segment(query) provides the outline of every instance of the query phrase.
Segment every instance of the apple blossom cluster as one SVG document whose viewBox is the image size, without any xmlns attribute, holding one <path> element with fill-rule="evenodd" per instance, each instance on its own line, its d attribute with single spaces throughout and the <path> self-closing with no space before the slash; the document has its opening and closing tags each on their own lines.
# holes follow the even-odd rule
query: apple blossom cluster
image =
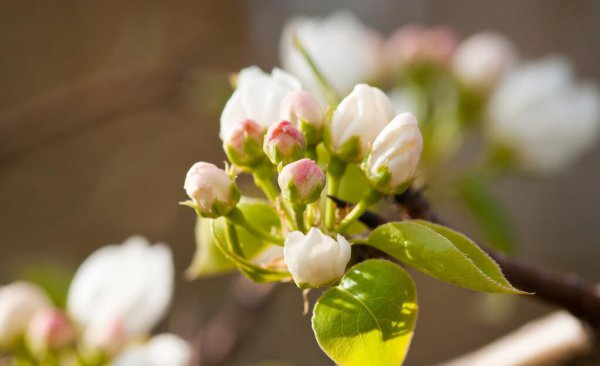
<svg viewBox="0 0 600 366">
<path fill-rule="evenodd" d="M 111 245 L 100 248 L 86 259 L 78 269 L 70 285 L 66 309 L 56 306 L 45 291 L 34 283 L 19 281 L 0 287 L 0 361 L 4 353 L 16 364 L 30 365 L 91 366 L 190 366 L 192 354 L 191 347 L 178 336 L 166 333 L 149 338 L 150 332 L 162 318 L 170 303 L 173 289 L 174 271 L 171 252 L 165 244 L 150 245 L 145 238 L 136 236 L 128 239 L 121 245 Z"/>
<path fill-rule="evenodd" d="M 294 38 L 300 38 L 306 51 L 337 93 L 346 94 L 358 83 L 376 83 L 388 92 L 397 110 L 411 112 L 418 117 L 427 144 L 423 159 L 427 169 L 436 169 L 459 149 L 466 128 L 481 124 L 488 159 L 486 163 L 537 173 L 549 173 L 563 170 L 596 145 L 600 136 L 600 92 L 594 83 L 577 81 L 569 62 L 563 56 L 549 56 L 536 61 L 523 61 L 519 55 L 517 46 L 508 38 L 494 31 L 481 31 L 462 40 L 450 27 L 438 26 L 428 27 L 416 24 L 405 25 L 386 38 L 368 27 L 352 14 L 342 10 L 324 18 L 297 17 L 287 22 L 281 37 L 280 57 L 283 68 L 299 78 L 305 89 L 324 101 L 325 97 L 317 77 L 298 48 L 294 46 Z"/>
<path fill-rule="evenodd" d="M 206 162 L 196 162 L 188 172 L 183 186 L 190 200 L 182 203 L 195 210 L 199 217 L 214 220 L 223 217 L 227 226 L 224 247 L 232 256 L 237 255 L 239 260 L 248 260 L 239 231 L 246 231 L 274 246 L 283 246 L 283 250 L 265 268 L 278 262 L 281 271 L 290 275 L 300 288 L 328 286 L 334 284 L 341 278 L 350 259 L 351 246 L 344 235 L 368 207 L 378 202 L 383 195 L 397 194 L 407 189 L 415 178 L 423 142 L 416 118 L 410 113 L 397 113 L 387 95 L 378 88 L 360 83 L 336 105 L 323 105 L 292 75 L 275 68 L 270 75 L 253 66 L 240 71 L 237 77 L 237 86 L 224 108 L 221 118 L 221 139 L 230 164 L 223 169 Z M 238 206 L 249 198 L 241 196 L 235 178 L 240 173 L 251 174 L 278 217 L 278 225 L 266 228 L 258 227 Z M 360 172 L 368 183 L 352 210 L 339 209 L 332 199 L 339 196 L 341 184 L 350 165 Z"/>
</svg>

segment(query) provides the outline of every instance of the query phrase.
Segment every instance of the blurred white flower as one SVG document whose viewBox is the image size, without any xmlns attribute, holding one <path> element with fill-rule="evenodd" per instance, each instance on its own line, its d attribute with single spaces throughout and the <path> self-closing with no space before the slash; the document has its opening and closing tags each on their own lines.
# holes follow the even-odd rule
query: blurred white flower
<svg viewBox="0 0 600 366">
<path fill-rule="evenodd" d="M 25 334 L 33 317 L 37 312 L 52 308 L 51 301 L 42 289 L 32 283 L 21 281 L 0 287 L 0 350 L 13 346 L 16 341 Z"/>
<path fill-rule="evenodd" d="M 453 29 L 444 26 L 430 27 L 426 27 L 416 24 L 409 24 L 398 29 L 389 37 L 385 44 L 385 55 L 387 66 L 393 69 L 412 65 L 423 62 L 427 62 L 439 65 L 446 65 L 452 57 L 458 42 L 458 38 Z"/>
<path fill-rule="evenodd" d="M 301 90 L 302 86 L 299 80 L 285 71 L 276 68 L 269 74 L 265 73 L 256 66 L 251 66 L 240 71 L 238 76 L 236 89 L 226 104 L 221 115 L 220 138 L 226 141 L 235 125 L 249 119 L 267 128 L 272 124 L 280 121 L 281 103 L 289 92 Z"/>
<path fill-rule="evenodd" d="M 497 142 L 512 149 L 517 153 L 523 168 L 540 172 L 551 172 L 565 167 L 586 151 L 590 150 L 597 142 L 600 130 L 600 93 L 595 85 L 576 82 L 572 69 L 567 60 L 557 57 L 548 57 L 536 62 L 525 63 L 512 70 L 500 84 L 492 96 L 487 109 L 490 136 Z"/>
<path fill-rule="evenodd" d="M 350 92 L 356 83 L 372 81 L 382 69 L 382 41 L 381 36 L 361 23 L 352 13 L 345 11 L 338 11 L 325 18 L 297 17 L 288 22 L 283 29 L 280 45 L 280 56 L 283 67 L 301 80 L 305 88 L 323 103 L 325 99 L 324 93 L 310 68 L 303 57 L 295 48 L 293 44 L 293 35 L 297 35 L 318 67 L 337 92 L 341 95 L 345 95 Z"/>
<path fill-rule="evenodd" d="M 423 139 L 416 118 L 411 113 L 402 113 L 394 118 L 378 135 L 370 151 L 362 165 L 362 168 L 371 184 L 378 190 L 386 194 L 397 194 L 404 190 L 414 177 L 421 155 L 423 144 Z"/>
<path fill-rule="evenodd" d="M 84 329 L 86 340 L 107 339 L 100 334 L 117 336 L 110 329 L 122 329 L 124 340 L 147 334 L 163 316 L 169 306 L 173 290 L 174 269 L 171 251 L 165 244 L 152 245 L 142 236 L 132 236 L 121 245 L 111 245 L 100 248 L 87 258 L 78 269 L 69 289 L 68 300 L 68 310 L 74 321 Z"/>
<path fill-rule="evenodd" d="M 312 227 L 306 235 L 299 231 L 291 232 L 286 239 L 284 246 L 284 260 L 296 284 L 301 288 L 310 287 L 318 287 L 328 285 L 336 281 L 343 276 L 347 264 L 350 259 L 351 251 L 350 245 L 344 237 L 338 234 L 336 240 L 327 235 L 323 234 L 318 228 Z"/>
<path fill-rule="evenodd" d="M 170 334 L 161 334 L 151 338 L 147 343 L 128 347 L 120 354 L 116 357 L 111 366 L 190 366 L 192 361 L 193 352 L 191 346 L 185 341 L 176 335 Z"/>
<path fill-rule="evenodd" d="M 379 89 L 365 84 L 357 84 L 349 95 L 343 99 L 334 112 L 330 123 L 326 128 L 325 144 L 332 153 L 341 159 L 348 162 L 360 162 L 364 157 L 369 147 L 373 142 L 380 131 L 391 121 L 395 114 L 394 107 L 385 93 Z"/>
<path fill-rule="evenodd" d="M 493 32 L 488 31 L 475 34 L 464 40 L 459 46 L 455 53 L 452 66 L 454 72 L 458 79 L 468 87 L 478 92 L 486 93 L 493 89 L 501 79 L 517 61 L 517 50 L 513 43 L 507 38 L 500 34 Z"/>
</svg>

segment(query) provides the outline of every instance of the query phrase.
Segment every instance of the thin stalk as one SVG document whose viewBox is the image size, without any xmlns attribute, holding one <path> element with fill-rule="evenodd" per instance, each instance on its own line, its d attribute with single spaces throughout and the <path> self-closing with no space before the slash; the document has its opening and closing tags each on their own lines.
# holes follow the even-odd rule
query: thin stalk
<svg viewBox="0 0 600 366">
<path fill-rule="evenodd" d="M 351 224 L 357 221 L 366 211 L 368 207 L 376 203 L 381 199 L 383 195 L 379 192 L 370 188 L 365 194 L 361 200 L 346 216 L 342 221 L 338 227 L 337 231 L 341 233 L 345 232 Z"/>
<path fill-rule="evenodd" d="M 341 180 L 346 170 L 347 164 L 336 157 L 332 156 L 327 171 L 327 181 L 328 187 L 327 194 L 329 197 L 338 197 Z M 325 223 L 328 230 L 333 230 L 335 222 L 336 203 L 330 198 L 326 202 Z"/>
<path fill-rule="evenodd" d="M 296 228 L 303 233 L 306 233 L 306 229 L 304 221 L 304 214 L 306 207 L 306 205 L 300 204 L 293 204 L 294 215 L 296 224 Z"/>
<path fill-rule="evenodd" d="M 269 163 L 265 160 L 254 168 L 252 172 L 255 184 L 258 188 L 262 190 L 269 200 L 274 203 L 276 200 L 279 194 L 278 190 L 273 180 L 272 168 Z"/>
<path fill-rule="evenodd" d="M 324 92 L 327 101 L 330 105 L 334 106 L 338 104 L 340 98 L 337 93 L 333 87 L 316 64 L 314 60 L 302 42 L 298 34 L 293 34 L 293 42 L 294 46 L 300 53 L 306 62 L 316 78 L 320 86 Z"/>
<path fill-rule="evenodd" d="M 236 254 L 240 256 L 244 257 L 244 254 L 239 242 L 239 237 L 238 237 L 235 225 L 229 220 L 226 220 L 226 239 L 229 246 L 232 251 Z"/>
<path fill-rule="evenodd" d="M 243 213 L 238 208 L 234 208 L 232 211 L 225 216 L 227 220 L 232 222 L 233 224 L 238 225 L 242 227 L 252 234 L 279 246 L 283 246 L 284 240 L 283 238 L 274 235 L 261 229 L 256 227 L 249 222 L 245 217 Z"/>
</svg>

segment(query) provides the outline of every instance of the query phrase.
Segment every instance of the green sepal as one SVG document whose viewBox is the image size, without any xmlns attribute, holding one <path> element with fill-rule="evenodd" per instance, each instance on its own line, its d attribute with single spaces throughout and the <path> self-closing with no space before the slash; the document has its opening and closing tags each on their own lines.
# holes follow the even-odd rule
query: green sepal
<svg viewBox="0 0 600 366">
<path fill-rule="evenodd" d="M 213 219 L 206 218 L 198 216 L 196 226 L 196 251 L 191 264 L 186 272 L 187 277 L 192 278 L 199 278 L 216 275 L 224 274 L 236 269 L 236 266 L 219 248 L 212 233 L 212 224 Z M 245 198 L 239 203 L 238 207 L 245 215 L 250 223 L 264 230 L 269 231 L 273 228 L 280 229 L 280 219 L 276 211 L 268 202 L 262 200 Z M 241 247 L 246 259 L 251 260 L 259 255 L 272 244 L 249 233 L 244 229 L 238 228 L 238 233 Z M 219 218 L 214 220 L 218 222 L 219 229 L 225 234 L 225 218 Z"/>
<path fill-rule="evenodd" d="M 289 272 L 283 271 L 271 270 L 253 263 L 241 256 L 234 253 L 229 247 L 226 242 L 225 234 L 223 228 L 218 227 L 218 222 L 214 219 L 211 223 L 212 231 L 216 245 L 227 258 L 233 262 L 244 275 L 253 281 L 259 283 L 274 282 L 288 280 L 291 276 Z"/>
</svg>

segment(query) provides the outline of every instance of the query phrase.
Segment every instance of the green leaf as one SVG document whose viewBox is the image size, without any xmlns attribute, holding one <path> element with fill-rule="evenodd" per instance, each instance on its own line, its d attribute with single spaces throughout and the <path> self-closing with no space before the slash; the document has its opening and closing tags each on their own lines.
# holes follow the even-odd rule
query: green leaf
<svg viewBox="0 0 600 366">
<path fill-rule="evenodd" d="M 212 232 L 212 219 L 198 217 L 196 225 L 196 244 L 197 248 L 191 264 L 187 271 L 187 276 L 191 278 L 198 278 L 227 273 L 236 269 L 236 265 L 219 249 Z M 254 225 L 269 232 L 273 227 L 280 228 L 280 221 L 276 211 L 268 202 L 256 199 L 244 199 L 238 206 L 248 220 Z M 242 249 L 244 253 L 245 258 L 250 260 L 257 257 L 261 253 L 271 244 L 249 233 L 243 229 L 239 229 L 238 232 Z M 220 231 L 225 229 L 225 218 L 216 219 Z"/>
<path fill-rule="evenodd" d="M 312 319 L 313 329 L 320 346 L 328 356 L 341 366 L 375 366 L 400 365 L 406 356 L 412 337 L 418 311 L 416 289 L 410 276 L 399 265 L 383 260 L 368 260 L 352 267 L 342 279 L 339 285 L 328 290 L 319 298 L 315 306 Z"/>
<path fill-rule="evenodd" d="M 225 231 L 223 227 L 220 226 L 218 220 L 212 220 L 212 231 L 215 239 L 215 243 L 225 256 L 230 260 L 249 278 L 255 282 L 261 283 L 268 282 L 274 282 L 284 280 L 290 278 L 290 273 L 286 271 L 271 270 L 257 265 L 238 255 L 231 250 L 227 244 Z"/>
<path fill-rule="evenodd" d="M 405 263 L 440 280 L 462 287 L 479 291 L 495 293 L 525 294 L 523 292 L 514 288 L 505 278 L 497 264 L 473 242 L 464 235 L 443 226 L 424 221 L 417 220 L 391 223 L 380 226 L 371 233 L 368 239 L 368 244 L 379 249 Z"/>
<path fill-rule="evenodd" d="M 512 228 L 509 216 L 503 206 L 493 194 L 490 190 L 488 180 L 484 177 L 478 175 L 466 178 L 459 183 L 459 190 L 460 196 L 468 210 L 470 211 L 478 225 L 482 231 L 487 243 L 493 248 L 505 253 L 514 253 L 514 240 Z"/>
</svg>

